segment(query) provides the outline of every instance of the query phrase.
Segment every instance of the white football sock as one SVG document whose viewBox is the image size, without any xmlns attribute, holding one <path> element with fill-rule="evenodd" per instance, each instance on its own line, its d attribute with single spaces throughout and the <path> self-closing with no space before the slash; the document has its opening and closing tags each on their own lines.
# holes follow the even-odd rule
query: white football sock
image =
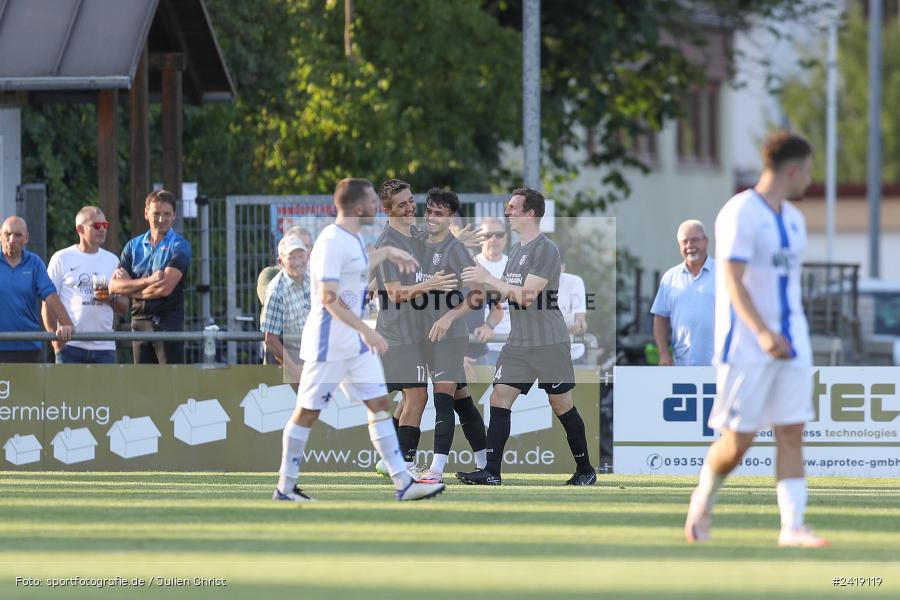
<svg viewBox="0 0 900 600">
<path fill-rule="evenodd" d="M 708 507 L 710 507 L 714 504 L 717 492 L 725 480 L 725 476 L 714 473 L 707 463 L 701 469 L 697 490 L 705 500 Z"/>
<path fill-rule="evenodd" d="M 435 453 L 433 456 L 431 467 L 431 471 L 436 473 L 443 474 L 444 469 L 446 465 L 448 459 L 448 455 Z"/>
<path fill-rule="evenodd" d="M 283 449 L 281 465 L 279 471 L 278 489 L 283 493 L 290 493 L 297 481 L 303 454 L 308 440 L 311 428 L 301 426 L 289 421 L 283 432 Z"/>
<path fill-rule="evenodd" d="M 486 466 L 486 459 L 487 449 L 484 449 L 474 452 L 475 457 L 476 469 L 484 469 Z"/>
<path fill-rule="evenodd" d="M 804 515 L 807 502 L 807 488 L 805 478 L 789 478 L 778 481 L 776 485 L 777 500 L 781 517 L 781 525 L 783 529 L 796 529 L 804 526 Z"/>
<path fill-rule="evenodd" d="M 371 441 L 387 465 L 389 473 L 397 489 L 404 489 L 412 480 L 400 450 L 399 442 L 392 422 L 389 418 L 369 423 L 368 427 Z"/>
</svg>

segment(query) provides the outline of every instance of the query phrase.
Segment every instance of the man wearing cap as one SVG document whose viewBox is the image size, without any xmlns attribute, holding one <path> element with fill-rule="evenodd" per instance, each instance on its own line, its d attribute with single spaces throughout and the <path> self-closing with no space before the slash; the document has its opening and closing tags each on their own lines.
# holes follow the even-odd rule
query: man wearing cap
<svg viewBox="0 0 900 600">
<path fill-rule="evenodd" d="M 278 262 L 280 270 L 267 287 L 260 322 L 260 329 L 264 334 L 264 342 L 267 349 L 279 364 L 284 367 L 291 381 L 298 381 L 302 364 L 299 357 L 300 347 L 300 337 L 310 309 L 310 290 L 305 276 L 308 262 L 308 250 L 301 237 L 285 236 L 278 245 Z"/>
</svg>

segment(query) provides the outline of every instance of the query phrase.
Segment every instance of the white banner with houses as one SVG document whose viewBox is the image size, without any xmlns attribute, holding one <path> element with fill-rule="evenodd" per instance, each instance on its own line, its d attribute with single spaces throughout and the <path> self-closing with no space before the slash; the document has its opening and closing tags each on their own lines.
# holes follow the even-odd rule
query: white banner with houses
<svg viewBox="0 0 900 600">
<path fill-rule="evenodd" d="M 281 369 L 269 366 L 236 366 L 220 369 L 202 369 L 188 365 L 91 365 L 89 369 L 71 365 L 0 365 L 0 431 L 7 468 L 22 470 L 171 470 L 274 471 L 281 452 L 281 433 L 296 405 L 296 387 L 282 381 Z M 304 461 L 304 470 L 371 471 L 378 458 L 369 441 L 366 406 L 349 400 L 338 388 L 313 429 Z M 563 430 L 551 410 L 545 393 L 534 386 L 531 392 L 518 398 L 513 408 L 511 435 L 504 458 L 508 472 L 526 471 L 570 473 L 574 467 Z M 596 372 L 577 372 L 584 379 L 575 390 L 575 399 L 596 449 L 599 445 L 599 397 Z M 474 456 L 461 430 L 457 429 L 447 469 L 462 469 L 474 465 Z M 422 421 L 421 460 L 433 449 L 434 409 L 430 401 Z M 488 421 L 490 385 L 472 384 L 469 389 Z M 478 378 L 489 379 L 487 371 Z"/>
</svg>

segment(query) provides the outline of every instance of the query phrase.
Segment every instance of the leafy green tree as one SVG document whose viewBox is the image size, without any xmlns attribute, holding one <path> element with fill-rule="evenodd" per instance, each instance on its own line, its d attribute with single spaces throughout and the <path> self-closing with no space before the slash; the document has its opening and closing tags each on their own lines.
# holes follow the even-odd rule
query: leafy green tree
<svg viewBox="0 0 900 600">
<path fill-rule="evenodd" d="M 518 34 L 501 26 L 474 2 L 456 2 L 404 0 L 358 3 L 352 23 L 354 53 L 349 57 L 344 53 L 344 3 L 309 0 L 292 0 L 275 6 L 267 2 L 256 3 L 267 8 L 274 31 L 261 32 L 247 26 L 247 15 L 232 12 L 233 2 L 211 2 L 210 11 L 223 39 L 223 49 L 237 79 L 241 96 L 234 108 L 239 118 L 229 123 L 232 132 L 249 139 L 252 152 L 243 155 L 244 164 L 252 167 L 256 191 L 275 193 L 330 193 L 336 179 L 353 174 L 377 181 L 396 176 L 407 178 L 419 189 L 436 184 L 472 191 L 487 189 L 500 160 L 499 143 L 513 137 L 519 124 L 520 75 Z M 218 154 L 218 145 L 202 140 L 211 159 Z M 259 65 L 259 54 L 276 64 Z M 276 48 L 268 49 L 271 38 L 276 38 Z M 204 161 L 197 163 L 198 174 L 202 174 Z"/>
<path fill-rule="evenodd" d="M 357 3 L 345 30 L 345 3 L 334 0 L 206 0 L 211 19 L 239 93 L 234 104 L 186 108 L 184 124 L 184 179 L 198 181 L 203 192 L 213 196 L 238 193 L 329 193 L 337 179 L 353 174 L 377 181 L 398 175 L 420 189 L 442 184 L 467 193 L 518 184 L 518 175 L 503 171 L 503 152 L 521 141 L 521 2 L 506 0 L 372 0 Z M 670 42 L 695 38 L 699 21 L 739 28 L 756 18 L 785 19 L 808 13 L 820 4 L 812 0 L 709 0 L 694 3 L 651 0 L 588 2 L 577 0 L 544 0 L 542 14 L 542 129 L 549 162 L 546 181 L 573 176 L 584 164 L 570 157 L 584 154 L 577 127 L 596 127 L 598 151 L 589 162 L 605 166 L 604 193 L 577 196 L 570 201 L 570 214 L 598 208 L 629 193 L 621 169 L 640 165 L 628 149 L 627 138 L 658 127 L 679 112 L 681 94 L 702 76 Z M 52 249 L 70 241 L 69 216 L 75 207 L 96 197 L 95 120 L 92 106 L 40 106 L 23 111 L 24 180 L 49 182 L 51 190 L 50 244 Z M 121 110 L 121 215 L 128 216 L 127 110 Z M 157 106 L 152 111 L 152 180 L 160 180 Z"/>
<path fill-rule="evenodd" d="M 868 108 L 868 25 L 863 15 L 855 10 L 850 12 L 839 34 L 838 124 L 837 177 L 840 182 L 865 182 L 867 175 Z M 813 157 L 813 178 L 820 181 L 825 179 L 826 98 L 825 92 L 827 75 L 824 62 L 814 58 L 825 56 L 827 40 L 823 40 L 816 52 L 808 55 L 814 66 L 807 77 L 796 77 L 786 82 L 781 97 L 784 109 L 793 128 L 804 133 L 818 150 Z M 900 181 L 900 121 L 896 108 L 900 103 L 900 23 L 895 18 L 884 21 L 882 34 L 883 88 L 882 110 L 880 119 L 882 136 L 882 179 L 886 181 Z"/>
<path fill-rule="evenodd" d="M 573 177 L 586 164 L 604 167 L 603 191 L 571 197 L 565 212 L 576 215 L 588 210 L 604 209 L 607 204 L 629 196 L 630 190 L 623 175 L 623 168 L 646 168 L 632 152 L 628 140 L 637 135 L 659 130 L 666 121 L 679 116 L 684 92 L 703 80 L 702 70 L 690 62 L 680 48 L 688 44 L 703 48 L 702 28 L 744 29 L 753 24 L 807 19 L 813 13 L 830 8 L 830 0 L 709 0 L 690 2 L 655 0 L 624 0 L 596 2 L 577 0 L 543 1 L 541 14 L 542 124 L 544 151 L 549 158 L 548 179 L 562 182 Z M 483 7 L 507 27 L 519 30 L 522 24 L 522 0 L 483 0 Z M 582 130 L 594 127 L 598 151 L 584 161 L 585 151 Z"/>
</svg>

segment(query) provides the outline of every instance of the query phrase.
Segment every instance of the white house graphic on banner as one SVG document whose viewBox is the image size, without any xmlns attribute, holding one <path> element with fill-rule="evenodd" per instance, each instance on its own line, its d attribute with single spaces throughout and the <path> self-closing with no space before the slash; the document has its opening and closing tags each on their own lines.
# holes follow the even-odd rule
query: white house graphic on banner
<svg viewBox="0 0 900 600">
<path fill-rule="evenodd" d="M 179 405 L 170 419 L 174 424 L 174 436 L 188 445 L 198 445 L 226 439 L 226 427 L 230 419 L 218 400 L 214 399 L 199 401 L 189 398 L 186 403 Z"/>
<path fill-rule="evenodd" d="M 264 433 L 282 430 L 293 412 L 296 404 L 296 394 L 290 384 L 284 384 L 271 387 L 261 383 L 257 388 L 249 390 L 240 404 L 244 411 L 244 424 L 257 431 Z"/>
<path fill-rule="evenodd" d="M 53 449 L 54 458 L 65 464 L 72 464 L 95 459 L 95 449 L 97 442 L 88 428 L 69 429 L 68 427 L 56 434 L 51 442 Z"/>
<path fill-rule="evenodd" d="M 24 465 L 40 461 L 40 455 L 42 447 L 35 435 L 21 435 L 17 434 L 7 440 L 4 446 L 6 460 L 12 464 L 17 465 Z"/>
<path fill-rule="evenodd" d="M 116 421 L 107 433 L 110 443 L 110 451 L 126 459 L 158 453 L 158 438 L 162 435 L 149 416 L 134 418 L 123 416 L 121 420 Z"/>
</svg>

